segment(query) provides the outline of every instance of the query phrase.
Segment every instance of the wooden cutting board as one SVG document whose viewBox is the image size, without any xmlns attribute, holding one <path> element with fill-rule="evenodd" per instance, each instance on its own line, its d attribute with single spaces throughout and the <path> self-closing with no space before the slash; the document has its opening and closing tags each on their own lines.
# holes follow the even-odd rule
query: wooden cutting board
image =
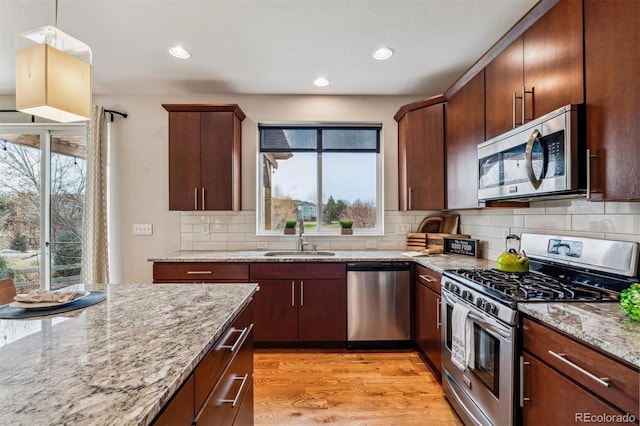
<svg viewBox="0 0 640 426">
<path fill-rule="evenodd" d="M 445 215 L 442 219 L 440 226 L 439 233 L 446 234 L 456 234 L 458 231 L 459 219 L 459 215 Z"/>
</svg>

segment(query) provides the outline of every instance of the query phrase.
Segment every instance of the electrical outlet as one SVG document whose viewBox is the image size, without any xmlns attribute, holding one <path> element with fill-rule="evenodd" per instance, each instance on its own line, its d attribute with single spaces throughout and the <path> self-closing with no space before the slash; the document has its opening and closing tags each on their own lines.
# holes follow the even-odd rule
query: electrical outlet
<svg viewBox="0 0 640 426">
<path fill-rule="evenodd" d="M 398 224 L 397 227 L 397 233 L 406 233 L 411 231 L 411 225 L 409 224 Z"/>
<path fill-rule="evenodd" d="M 208 222 L 207 224 L 202 224 L 201 233 L 204 234 L 209 234 L 210 230 Z"/>
<path fill-rule="evenodd" d="M 378 247 L 377 241 L 373 240 L 374 241 L 366 241 L 365 243 L 365 247 L 368 249 L 374 249 Z"/>
<path fill-rule="evenodd" d="M 266 242 L 257 242 L 257 249 L 267 249 L 268 247 L 268 243 Z"/>
<path fill-rule="evenodd" d="M 133 224 L 133 235 L 152 235 L 153 233 L 153 225 L 151 224 Z"/>
</svg>

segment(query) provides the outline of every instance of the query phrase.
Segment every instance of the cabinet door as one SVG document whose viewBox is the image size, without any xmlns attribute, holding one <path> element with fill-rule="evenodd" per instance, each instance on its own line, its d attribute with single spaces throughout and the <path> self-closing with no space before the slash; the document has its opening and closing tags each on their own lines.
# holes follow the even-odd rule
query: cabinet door
<svg viewBox="0 0 640 426">
<path fill-rule="evenodd" d="M 600 0 L 585 0 L 585 51 L 587 114 L 587 140 L 591 155 L 591 200 L 640 200 L 640 150 L 638 146 L 640 139 L 640 122 L 637 118 L 640 101 L 640 48 L 640 33 L 637 26 L 640 21 L 640 2 L 633 0 L 607 1 Z"/>
<path fill-rule="evenodd" d="M 584 416 L 591 415 L 623 415 L 624 413 L 618 411 L 565 377 L 549 367 L 543 362 L 524 351 L 523 357 L 524 367 L 523 374 L 523 390 L 524 406 L 522 410 L 522 425 L 557 425 L 562 426 L 570 424 L 587 423 Z"/>
<path fill-rule="evenodd" d="M 170 112 L 169 118 L 169 209 L 185 211 L 198 209 L 198 197 L 200 190 L 200 112 Z"/>
<path fill-rule="evenodd" d="M 240 187 L 240 170 L 239 121 L 233 112 L 202 112 L 201 117 L 200 179 L 200 204 L 204 206 L 204 210 L 240 210 L 240 200 L 238 188 Z"/>
<path fill-rule="evenodd" d="M 579 104 L 584 102 L 584 78 L 582 2 L 573 0 L 561 0 L 523 34 L 524 86 L 529 90 L 533 89 L 533 105 L 525 104 L 527 108 L 526 121 L 539 117 L 568 104 Z"/>
<path fill-rule="evenodd" d="M 301 280 L 299 285 L 298 304 L 298 340 L 303 341 L 346 341 L 346 280 L 341 279 L 333 280 Z"/>
<path fill-rule="evenodd" d="M 400 210 L 431 210 L 444 208 L 444 104 L 436 104 L 407 112 L 399 124 L 399 171 L 401 175 L 399 181 L 399 194 Z"/>
<path fill-rule="evenodd" d="M 484 126 L 485 120 L 484 97 L 484 71 L 481 71 L 454 95 L 448 100 L 447 107 L 446 139 L 447 189 L 447 209 L 473 208 L 478 207 L 478 188 L 477 145 L 484 141 Z"/>
<path fill-rule="evenodd" d="M 253 306 L 254 324 L 254 339 L 258 342 L 274 342 L 283 341 L 287 342 L 296 341 L 298 333 L 297 326 L 297 307 L 295 298 L 296 294 L 295 287 L 297 284 L 292 280 L 259 280 L 260 290 L 254 294 Z"/>
<path fill-rule="evenodd" d="M 416 330 L 416 341 L 422 351 L 435 369 L 440 373 L 440 378 L 442 373 L 441 358 L 440 313 L 440 296 L 419 281 L 416 281 L 416 322 L 415 326 Z"/>
<path fill-rule="evenodd" d="M 522 121 L 521 106 L 521 100 L 517 100 L 514 106 L 514 93 L 521 95 L 524 74 L 523 65 L 523 38 L 519 37 L 493 60 L 485 69 L 485 77 L 486 129 L 486 141 L 510 130 Z"/>
</svg>

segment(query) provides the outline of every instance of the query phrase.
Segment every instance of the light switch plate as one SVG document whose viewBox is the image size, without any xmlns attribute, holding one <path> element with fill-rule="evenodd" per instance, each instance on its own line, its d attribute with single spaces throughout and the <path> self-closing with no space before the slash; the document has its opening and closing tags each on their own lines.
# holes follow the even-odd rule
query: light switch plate
<svg viewBox="0 0 640 426">
<path fill-rule="evenodd" d="M 153 225 L 151 224 L 133 224 L 133 235 L 146 235 L 148 236 L 153 234 Z"/>
<path fill-rule="evenodd" d="M 378 247 L 377 241 L 373 240 L 374 241 L 366 241 L 365 246 L 368 249 L 374 249 Z"/>
<path fill-rule="evenodd" d="M 257 242 L 257 249 L 267 249 L 268 247 L 268 243 L 266 242 Z"/>
</svg>

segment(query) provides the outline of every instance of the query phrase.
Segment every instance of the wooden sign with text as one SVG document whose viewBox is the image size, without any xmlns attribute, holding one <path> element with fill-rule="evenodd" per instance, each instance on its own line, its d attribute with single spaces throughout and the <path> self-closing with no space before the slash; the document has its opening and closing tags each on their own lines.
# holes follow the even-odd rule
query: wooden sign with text
<svg viewBox="0 0 640 426">
<path fill-rule="evenodd" d="M 450 253 L 471 256 L 478 258 L 479 256 L 479 240 L 475 239 L 455 238 L 448 238 L 444 237 L 444 253 Z"/>
</svg>

